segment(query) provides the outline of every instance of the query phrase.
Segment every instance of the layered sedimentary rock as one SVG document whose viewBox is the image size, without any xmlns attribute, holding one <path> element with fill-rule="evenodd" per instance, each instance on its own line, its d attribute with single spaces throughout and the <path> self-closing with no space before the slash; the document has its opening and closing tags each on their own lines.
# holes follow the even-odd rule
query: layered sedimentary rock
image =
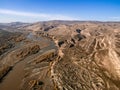
<svg viewBox="0 0 120 90">
<path fill-rule="evenodd" d="M 46 32 L 40 30 L 40 34 L 39 35 L 42 35 L 47 37 L 51 37 L 55 42 L 58 47 L 58 57 L 54 59 L 51 65 L 51 76 L 54 83 L 55 88 L 59 90 L 109 90 L 119 90 L 120 88 L 119 83 L 120 85 L 120 64 L 119 51 L 120 53 L 119 46 L 119 27 L 119 23 L 99 23 L 83 22 L 85 23 L 75 24 L 69 24 L 57 25 L 53 28 L 49 28 L 49 30 L 45 31 Z M 37 34 L 38 34 L 39 30 L 36 30 Z M 35 30 L 35 29 L 36 28 L 32 29 Z"/>
<path fill-rule="evenodd" d="M 120 88 L 120 33 L 119 29 L 120 23 L 98 22 L 62 22 L 52 21 L 50 22 L 43 22 L 32 24 L 22 27 L 21 28 L 27 31 L 28 30 L 33 32 L 36 37 L 27 37 L 32 40 L 33 40 L 32 44 L 30 40 L 25 40 L 25 48 L 24 46 L 18 49 L 18 56 L 22 57 L 21 54 L 23 54 L 23 57 L 27 57 L 28 61 L 24 69 L 25 69 L 25 74 L 20 88 L 23 90 L 119 90 Z M 50 42 L 49 40 L 44 42 L 48 42 L 51 46 L 44 44 L 39 47 L 40 43 L 38 43 L 38 37 L 41 36 L 45 38 L 49 38 Z M 51 41 L 55 41 L 54 42 L 57 47 L 57 49 L 53 48 L 52 47 Z M 40 48 L 45 45 L 46 45 L 45 48 Z M 30 51 L 26 51 L 29 50 L 30 48 Z"/>
</svg>

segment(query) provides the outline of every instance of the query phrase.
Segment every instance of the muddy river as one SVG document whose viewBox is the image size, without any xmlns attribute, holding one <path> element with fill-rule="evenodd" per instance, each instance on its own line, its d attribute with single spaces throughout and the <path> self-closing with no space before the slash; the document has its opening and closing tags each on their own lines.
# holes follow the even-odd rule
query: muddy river
<svg viewBox="0 0 120 90">
<path fill-rule="evenodd" d="M 30 59 L 25 59 L 21 61 L 16 64 L 13 68 L 3 79 L 0 83 L 0 90 L 19 90 L 20 88 L 21 83 L 23 78 L 25 74 L 25 71 L 24 71 L 26 64 L 29 60 Z M 34 40 L 38 40 L 38 41 L 42 40 L 46 42 L 49 42 L 49 46 L 42 49 L 41 49 L 39 53 L 41 53 L 39 55 L 47 51 L 52 49 L 56 49 L 54 42 L 50 40 L 47 39 L 43 40 L 45 39 L 41 37 L 37 38 L 35 37 L 30 33 L 28 36 L 28 38 Z"/>
</svg>

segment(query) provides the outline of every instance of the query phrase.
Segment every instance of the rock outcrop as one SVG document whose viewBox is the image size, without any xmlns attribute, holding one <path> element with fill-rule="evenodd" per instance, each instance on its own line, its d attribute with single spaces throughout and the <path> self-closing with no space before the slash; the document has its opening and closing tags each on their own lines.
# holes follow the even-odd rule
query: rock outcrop
<svg viewBox="0 0 120 90">
<path fill-rule="evenodd" d="M 13 40 L 18 44 L 14 44 L 14 49 L 7 53 L 7 50 L 6 53 L 8 54 L 3 54 L 3 55 L 0 59 L 0 65 L 6 64 L 7 60 L 8 61 L 13 62 L 13 61 L 17 62 L 21 60 L 28 60 L 28 61 L 25 67 L 25 74 L 22 82 L 21 89 L 24 90 L 120 90 L 120 30 L 120 23 L 110 22 L 112 23 L 106 22 L 68 22 L 51 21 L 47 22 L 43 22 L 32 24 L 22 27 L 21 28 L 27 31 L 33 31 L 34 35 L 24 38 L 19 37 L 17 41 Z M 55 45 L 50 41 L 54 41 L 54 42 L 57 47 L 57 49 L 51 45 Z M 6 65 L 10 66 L 13 65 L 14 67 L 14 63 L 10 64 L 9 63 Z M 43 37 L 43 39 L 39 38 L 37 38 L 41 36 Z M 10 70 L 7 67 L 6 71 Z M 6 57 L 3 56 L 6 55 Z M 5 73 L 1 74 L 2 75 Z"/>
</svg>

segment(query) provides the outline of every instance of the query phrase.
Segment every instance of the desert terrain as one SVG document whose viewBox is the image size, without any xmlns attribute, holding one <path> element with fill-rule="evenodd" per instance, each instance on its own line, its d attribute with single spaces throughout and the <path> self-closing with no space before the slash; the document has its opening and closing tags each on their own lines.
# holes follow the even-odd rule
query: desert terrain
<svg viewBox="0 0 120 90">
<path fill-rule="evenodd" d="M 10 23 L 0 23 L 0 90 L 120 90 L 120 22 L 109 22 L 87 21 L 44 21 L 46 22 L 28 23 L 22 23 L 18 22 Z"/>
</svg>

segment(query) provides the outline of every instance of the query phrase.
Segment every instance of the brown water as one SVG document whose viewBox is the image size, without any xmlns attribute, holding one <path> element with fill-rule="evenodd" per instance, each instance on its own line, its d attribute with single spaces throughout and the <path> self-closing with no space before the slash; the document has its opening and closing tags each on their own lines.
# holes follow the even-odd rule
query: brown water
<svg viewBox="0 0 120 90">
<path fill-rule="evenodd" d="M 25 59 L 21 61 L 16 64 L 13 68 L 8 74 L 6 77 L 5 75 L 5 77 L 0 84 L 0 90 L 20 90 L 20 86 L 23 78 L 25 74 L 24 67 L 25 69 L 26 64 L 29 60 L 30 59 Z M 44 48 L 40 51 L 43 51 L 39 53 L 41 54 L 49 50 L 54 48 L 55 49 L 56 48 L 53 42 L 49 40 L 44 40 L 48 42 L 49 42 L 50 45 L 49 46 Z M 41 37 L 40 40 L 37 41 L 39 41 L 44 38 Z"/>
<path fill-rule="evenodd" d="M 21 79 L 23 79 L 24 75 L 25 74 L 24 69 L 26 62 L 24 59 L 23 61 L 21 61 L 15 65 L 16 66 L 12 69 L 14 70 L 11 70 L 5 78 L 4 78 L 0 84 L 0 90 L 19 90 L 20 86 L 20 85 L 22 81 Z"/>
</svg>

